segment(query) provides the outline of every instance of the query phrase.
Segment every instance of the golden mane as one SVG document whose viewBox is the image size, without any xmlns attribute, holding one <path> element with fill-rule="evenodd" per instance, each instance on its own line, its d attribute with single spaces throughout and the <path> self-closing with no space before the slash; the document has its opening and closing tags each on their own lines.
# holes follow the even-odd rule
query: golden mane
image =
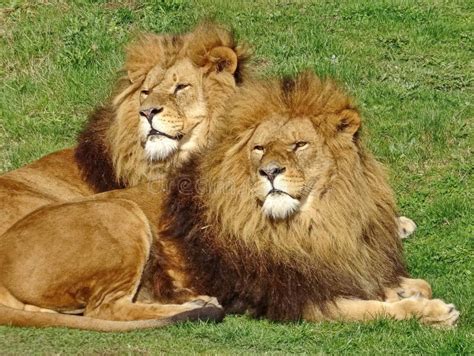
<svg viewBox="0 0 474 356">
<path fill-rule="evenodd" d="M 266 217 L 255 213 L 254 197 L 249 189 L 248 172 L 244 170 L 245 152 L 235 150 L 245 144 L 245 138 L 265 119 L 278 114 L 286 114 L 293 118 L 309 117 L 320 132 L 324 134 L 326 143 L 333 158 L 337 163 L 338 172 L 334 172 L 328 187 L 338 202 L 337 207 L 330 204 L 321 211 L 320 224 L 327 229 L 327 248 L 337 248 L 334 243 L 357 244 L 351 249 L 359 251 L 358 238 L 352 235 L 361 234 L 364 225 L 370 220 L 378 221 L 382 219 L 389 229 L 388 240 L 397 242 L 396 244 L 390 243 L 394 248 L 399 246 L 398 241 L 394 236 L 396 230 L 395 217 L 395 205 L 391 190 L 386 182 L 382 167 L 363 148 L 357 135 L 353 145 L 347 145 L 339 137 L 329 117 L 333 114 L 339 114 L 345 111 L 354 111 L 355 107 L 348 96 L 332 81 L 323 81 L 309 72 L 298 77 L 295 81 L 289 80 L 254 83 L 245 87 L 235 99 L 220 136 L 216 141 L 222 143 L 213 148 L 213 155 L 207 155 L 202 164 L 201 178 L 206 186 L 213 187 L 209 192 L 209 212 L 218 217 L 227 233 L 225 236 L 238 236 L 239 241 L 244 240 L 254 251 L 275 252 L 277 259 L 308 256 L 307 262 L 311 264 L 313 248 L 311 240 L 307 238 L 307 230 L 313 222 L 298 218 L 291 226 L 293 234 L 288 234 L 289 230 L 287 224 L 269 224 Z M 229 190 L 231 184 L 238 196 L 241 206 L 235 207 L 236 200 L 220 193 Z M 334 241 L 330 236 L 342 236 L 347 237 L 346 241 Z M 236 145 L 235 137 L 244 137 Z M 336 226 L 328 226 L 334 222 L 338 222 Z M 232 177 L 224 179 L 223 174 Z M 339 224 L 344 220 L 348 224 Z M 243 194 L 249 194 L 244 199 Z M 274 240 L 281 237 L 281 241 Z M 317 253 L 321 253 L 319 247 Z"/>
<path fill-rule="evenodd" d="M 206 60 L 210 60 L 210 50 L 217 46 L 223 46 L 232 49 L 237 56 L 238 66 L 233 75 L 224 76 L 208 75 L 203 83 L 205 96 L 210 115 L 218 112 L 224 101 L 235 89 L 235 84 L 241 84 L 245 74 L 245 66 L 249 53 L 245 46 L 237 44 L 231 32 L 213 23 L 202 23 L 192 32 L 179 35 L 144 34 L 127 47 L 123 75 L 116 83 L 114 92 L 106 104 L 98 108 L 93 112 L 85 129 L 80 135 L 75 157 L 85 179 L 97 192 L 128 186 L 133 186 L 142 182 L 158 178 L 183 160 L 177 155 L 166 161 L 150 161 L 144 157 L 138 135 L 138 123 L 137 116 L 139 104 L 136 94 L 149 71 L 156 66 L 167 68 L 180 59 L 190 58 L 195 65 L 197 70 Z"/>
<path fill-rule="evenodd" d="M 182 193 L 178 187 L 173 188 L 162 208 L 167 212 L 162 219 L 163 235 L 183 239 L 194 246 L 185 248 L 191 260 L 206 270 L 203 264 L 216 263 L 219 273 L 228 268 L 229 275 L 235 274 L 239 278 L 246 279 L 242 285 L 251 284 L 248 279 L 258 276 L 257 280 L 266 281 L 268 290 L 273 290 L 273 283 L 289 286 L 300 286 L 289 292 L 294 309 L 285 316 L 281 305 L 275 305 L 275 318 L 297 318 L 301 311 L 297 309 L 309 297 L 323 307 L 325 302 L 341 296 L 375 299 L 383 295 L 383 287 L 397 284 L 400 276 L 406 275 L 402 254 L 402 247 L 397 232 L 395 205 L 392 192 L 386 181 L 382 167 L 362 146 L 359 136 L 355 134 L 353 140 L 342 137 L 344 128 L 352 120 L 359 120 L 355 106 L 347 95 L 333 82 L 320 79 L 311 73 L 305 73 L 292 80 L 257 82 L 246 85 L 233 97 L 233 101 L 223 118 L 225 122 L 217 131 L 216 144 L 205 154 L 187 164 L 172 180 L 178 182 L 185 176 L 193 181 L 196 191 Z M 274 115 L 287 116 L 293 121 L 303 117 L 310 118 L 317 131 L 323 136 L 332 167 L 317 185 L 319 199 L 312 205 L 315 212 L 311 217 L 298 213 L 282 221 L 274 221 L 263 215 L 251 189 L 247 142 L 258 125 Z M 221 297 L 225 306 L 226 296 L 222 286 L 205 286 L 204 290 Z M 201 246 L 218 256 L 212 263 L 200 256 Z M 265 288 L 256 284 L 254 293 L 261 294 Z M 275 304 L 288 302 L 285 296 L 279 296 Z M 208 278 L 200 277 L 212 285 L 214 276 Z M 335 116 L 344 117 L 336 125 Z"/>
</svg>

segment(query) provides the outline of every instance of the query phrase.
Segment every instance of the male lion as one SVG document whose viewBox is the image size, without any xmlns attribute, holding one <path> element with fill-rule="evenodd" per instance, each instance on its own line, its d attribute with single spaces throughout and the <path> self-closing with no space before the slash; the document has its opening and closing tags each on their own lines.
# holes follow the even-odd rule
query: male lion
<svg viewBox="0 0 474 356">
<path fill-rule="evenodd" d="M 244 63 L 249 56 L 244 47 L 237 44 L 230 32 L 214 24 L 207 23 L 197 27 L 193 32 L 177 36 L 148 34 L 143 36 L 128 47 L 125 68 L 126 75 L 118 80 L 115 86 L 115 92 L 107 103 L 94 111 L 86 128 L 80 136 L 77 147 L 53 153 L 33 163 L 0 176 L 0 235 L 22 217 L 42 206 L 84 197 L 99 192 L 136 185 L 141 182 L 161 178 L 164 173 L 188 159 L 189 155 L 207 144 L 207 132 L 212 115 L 219 110 L 242 80 Z"/>
<path fill-rule="evenodd" d="M 92 192 L 134 185 L 158 178 L 187 160 L 192 153 L 203 149 L 207 142 L 213 119 L 242 80 L 244 63 L 247 58 L 245 50 L 236 44 L 230 33 L 214 25 L 207 24 L 184 36 L 165 36 L 147 35 L 128 48 L 127 77 L 120 80 L 112 103 L 94 113 L 75 150 L 76 166 L 72 150 L 64 150 L 2 177 L 3 189 L 8 193 L 5 205 L 14 204 L 5 210 L 11 213 L 1 227 L 6 231 L 0 237 L 0 306 L 0 314 L 6 324 L 46 326 L 53 325 L 95 330 L 113 331 L 162 326 L 182 320 L 199 319 L 220 320 L 223 316 L 222 309 L 213 298 L 186 293 L 174 304 L 163 305 L 156 300 L 142 302 L 135 299 L 152 241 L 150 227 L 140 230 L 140 226 L 148 224 L 143 212 L 133 202 L 121 199 L 107 199 Z M 99 210 L 118 219 L 114 228 L 104 235 L 94 231 L 101 223 Z M 85 317 L 58 314 L 50 312 L 83 313 Z M 120 231 L 126 238 L 114 238 L 114 231 Z M 78 240 L 71 241 L 67 239 L 74 230 Z M 25 243 L 36 248 L 24 250 Z M 75 202 L 65 204 L 66 198 Z M 48 234 L 40 233 L 48 228 Z"/>
<path fill-rule="evenodd" d="M 181 166 L 170 178 L 171 191 L 149 190 L 147 185 L 100 194 L 93 200 L 50 206 L 28 215 L 0 238 L 0 305 L 0 324 L 31 326 L 61 325 L 111 331 L 97 319 L 132 320 L 140 314 L 143 319 L 164 315 L 163 311 L 185 313 L 189 304 L 175 305 L 206 295 L 216 296 L 227 312 L 246 312 L 276 320 L 367 320 L 382 316 L 404 319 L 417 316 L 422 322 L 442 326 L 454 325 L 459 315 L 453 306 L 431 297 L 431 290 L 426 281 L 409 279 L 403 262 L 401 242 L 398 237 L 394 202 L 380 165 L 363 147 L 359 136 L 360 118 L 356 108 L 342 91 L 329 81 L 320 81 L 314 74 L 306 73 L 293 80 L 257 82 L 238 91 L 228 109 L 210 129 L 214 141 L 207 150 Z M 77 317 L 33 312 L 43 308 L 70 312 L 79 309 L 95 319 Z M 210 297 L 203 297 L 209 311 L 217 312 L 218 306 Z M 144 310 L 145 305 L 152 305 L 155 309 Z"/>
<path fill-rule="evenodd" d="M 292 80 L 262 82 L 244 87 L 233 99 L 233 104 L 223 117 L 225 124 L 217 130 L 217 138 L 208 153 L 190 161 L 169 178 L 174 185 L 162 205 L 159 240 L 164 251 L 172 251 L 168 257 L 157 260 L 157 265 L 170 271 L 175 278 L 175 285 L 191 289 L 196 293 L 215 296 L 228 312 L 246 312 L 276 320 L 367 320 L 382 316 L 404 319 L 418 317 L 424 323 L 446 326 L 454 325 L 460 315 L 453 305 L 431 298 L 431 290 L 426 281 L 409 279 L 402 255 L 402 246 L 398 234 L 394 199 L 380 165 L 362 145 L 360 135 L 361 120 L 357 109 L 347 96 L 331 81 L 322 81 L 311 73 L 305 73 Z M 156 293 L 160 295 L 162 289 L 158 272 L 155 279 Z M 179 183 L 186 179 L 193 190 L 183 190 Z"/>
</svg>

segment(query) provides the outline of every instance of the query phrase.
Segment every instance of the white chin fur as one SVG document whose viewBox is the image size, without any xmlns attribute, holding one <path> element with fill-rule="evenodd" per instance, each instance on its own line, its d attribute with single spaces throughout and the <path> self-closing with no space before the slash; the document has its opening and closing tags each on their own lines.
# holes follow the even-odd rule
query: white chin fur
<svg viewBox="0 0 474 356">
<path fill-rule="evenodd" d="M 147 158 L 151 160 L 164 160 L 168 158 L 171 154 L 175 153 L 178 149 L 178 141 L 162 136 L 152 136 L 147 139 L 144 149 Z"/>
<path fill-rule="evenodd" d="M 300 202 L 286 194 L 280 193 L 274 193 L 267 196 L 262 207 L 263 212 L 265 215 L 274 219 L 282 219 L 286 218 L 291 215 L 298 210 L 300 206 Z"/>
</svg>

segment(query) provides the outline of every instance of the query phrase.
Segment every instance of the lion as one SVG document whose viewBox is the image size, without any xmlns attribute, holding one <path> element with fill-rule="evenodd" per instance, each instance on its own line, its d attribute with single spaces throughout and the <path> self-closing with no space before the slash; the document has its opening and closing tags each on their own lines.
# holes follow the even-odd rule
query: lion
<svg viewBox="0 0 474 356">
<path fill-rule="evenodd" d="M 426 281 L 408 279 L 399 237 L 395 202 L 381 166 L 363 146 L 360 135 L 361 119 L 356 107 L 344 91 L 330 80 L 321 80 L 314 73 L 306 72 L 293 79 L 259 82 L 246 86 L 234 97 L 232 106 L 226 110 L 225 119 L 218 138 L 208 153 L 188 162 L 171 177 L 172 187 L 162 206 L 159 240 L 164 246 L 171 245 L 178 252 L 169 258 L 180 260 L 173 263 L 173 275 L 182 276 L 178 282 L 198 293 L 215 296 L 228 312 L 247 312 L 274 320 L 321 320 L 362 321 L 384 316 L 400 319 L 416 317 L 425 323 L 442 326 L 454 326 L 460 314 L 453 305 L 431 297 L 431 289 Z M 178 182 L 186 179 L 194 190 L 183 192 Z M 413 289 L 405 299 L 393 291 Z M 417 286 L 421 294 L 413 293 Z"/>
<path fill-rule="evenodd" d="M 249 55 L 244 46 L 237 45 L 231 33 L 213 24 L 203 24 L 191 33 L 179 36 L 146 35 L 129 47 L 126 65 L 127 76 L 118 81 L 116 93 L 110 103 L 94 112 L 75 149 L 61 151 L 2 177 L 3 188 L 7 191 L 5 205 L 12 205 L 6 210 L 10 215 L 2 226 L 6 230 L 0 238 L 2 278 L 0 293 L 1 316 L 8 320 L 3 324 L 24 324 L 40 326 L 66 326 L 91 330 L 114 331 L 163 326 L 183 320 L 205 319 L 222 320 L 222 309 L 212 297 L 184 294 L 177 305 L 164 305 L 147 300 L 145 304 L 134 300 L 151 244 L 151 227 L 135 234 L 133 226 L 145 222 L 142 212 L 134 203 L 123 199 L 106 199 L 92 193 L 135 185 L 148 180 L 160 179 L 169 171 L 183 163 L 192 153 L 200 150 L 206 145 L 213 119 L 244 78 L 244 66 Z M 88 237 L 81 237 L 80 247 L 87 249 L 93 246 L 106 246 L 107 256 L 98 256 L 74 247 L 70 256 L 60 251 L 69 243 L 60 240 L 65 230 L 74 231 L 74 224 L 68 223 L 68 213 L 77 206 L 87 210 L 77 215 L 91 223 Z M 97 236 L 93 232 L 95 224 L 100 224 L 99 211 L 107 211 L 128 224 L 118 228 L 131 237 L 119 245 L 112 235 Z M 43 282 L 33 277 L 40 284 L 23 285 L 19 280 L 26 269 L 31 276 L 43 276 Z M 24 242 L 44 247 L 35 250 L 32 255 L 21 249 Z M 68 277 L 80 271 L 78 275 L 85 284 L 67 284 Z M 78 234 L 87 233 L 87 223 L 80 221 L 76 226 Z M 121 219 L 121 208 L 134 215 L 132 223 L 126 219 Z M 126 252 L 126 256 L 118 255 L 117 260 L 112 259 L 115 250 L 114 246 Z M 108 271 L 94 272 L 107 260 Z M 59 228 L 55 231 L 49 230 L 50 235 L 41 233 L 47 226 Z M 83 313 L 84 317 L 56 313 Z M 38 294 L 46 299 L 38 301 Z M 52 270 L 59 272 L 53 277 Z M 28 230 L 35 236 L 29 237 Z M 122 207 L 114 210 L 115 205 Z"/>
<path fill-rule="evenodd" d="M 216 144 L 209 148 L 209 152 L 189 161 L 170 178 L 172 187 L 163 202 L 159 219 L 159 243 L 173 254 L 156 262 L 157 266 L 171 270 L 176 284 L 200 294 L 214 295 L 227 312 L 247 313 L 277 321 L 308 320 L 365 321 L 380 317 L 390 317 L 398 320 L 416 317 L 424 323 L 440 326 L 454 326 L 460 314 L 453 305 L 431 297 L 431 289 L 427 281 L 408 279 L 398 228 L 395 202 L 382 167 L 364 147 L 360 136 L 361 118 L 356 106 L 344 92 L 330 80 L 321 80 L 314 73 L 306 72 L 293 79 L 258 82 L 244 87 L 233 99 L 233 104 L 226 111 L 224 123 L 217 132 Z M 156 294 L 163 293 L 159 276 L 155 276 Z M 187 181 L 192 190 L 183 190 L 180 181 Z"/>
<path fill-rule="evenodd" d="M 278 321 L 308 320 L 366 321 L 379 317 L 402 319 L 417 317 L 424 323 L 440 326 L 454 326 L 460 314 L 453 305 L 431 297 L 431 289 L 427 281 L 408 278 L 399 237 L 395 203 L 381 166 L 363 147 L 360 135 L 361 119 L 356 107 L 342 90 L 330 81 L 322 81 L 312 73 L 305 73 L 295 79 L 258 81 L 243 86 L 210 128 L 211 144 L 168 175 L 169 188 L 146 184 L 96 195 L 92 199 L 47 206 L 25 217 L 6 232 L 0 240 L 0 324 L 23 326 L 58 326 L 107 331 L 157 326 L 196 316 L 188 313 L 202 313 L 197 317 L 220 320 L 225 313 L 245 313 Z M 81 312 L 84 316 L 59 314 Z"/>
<path fill-rule="evenodd" d="M 0 176 L 0 235 L 21 218 L 33 211 L 48 204 L 63 202 L 118 188 L 130 187 L 149 180 L 161 179 L 167 172 L 188 159 L 191 154 L 202 149 L 207 143 L 207 133 L 211 117 L 220 109 L 244 78 L 245 64 L 250 55 L 246 45 L 237 43 L 231 32 L 214 23 L 203 23 L 192 32 L 180 35 L 145 34 L 128 46 L 123 76 L 115 83 L 115 90 L 106 104 L 99 107 L 91 114 L 88 124 L 79 137 L 77 146 L 56 152 L 26 166 Z"/>
</svg>

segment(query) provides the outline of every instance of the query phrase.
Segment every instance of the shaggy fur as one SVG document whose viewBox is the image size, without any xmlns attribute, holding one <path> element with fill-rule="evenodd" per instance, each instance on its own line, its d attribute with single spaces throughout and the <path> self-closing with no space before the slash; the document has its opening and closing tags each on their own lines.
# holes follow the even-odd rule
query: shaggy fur
<svg viewBox="0 0 474 356">
<path fill-rule="evenodd" d="M 127 48 L 127 58 L 124 68 L 125 76 L 118 80 L 114 93 L 107 104 L 98 108 L 93 112 L 85 129 L 80 135 L 75 158 L 82 171 L 84 179 L 98 192 L 135 185 L 145 181 L 156 179 L 183 160 L 177 153 L 171 159 L 151 161 L 144 155 L 138 133 L 139 129 L 138 111 L 140 106 L 138 93 L 149 72 L 159 67 L 165 70 L 186 57 L 196 65 L 196 71 L 217 59 L 210 57 L 211 49 L 218 47 L 227 47 L 234 51 L 237 56 L 237 69 L 229 77 L 221 75 L 205 75 L 202 82 L 207 107 L 215 113 L 222 105 L 224 100 L 234 89 L 235 83 L 240 84 L 245 74 L 244 68 L 250 54 L 244 46 L 238 44 L 230 32 L 214 24 L 204 23 L 190 33 L 182 35 L 164 35 L 146 34 Z M 222 71 L 226 63 L 216 62 L 216 72 Z"/>
<path fill-rule="evenodd" d="M 177 245 L 184 255 L 189 282 L 198 292 L 213 295 L 230 311 L 251 311 L 257 316 L 264 316 L 276 320 L 296 320 L 302 317 L 304 306 L 314 302 L 324 312 L 328 303 L 342 297 L 380 300 L 386 287 L 395 287 L 406 273 L 400 240 L 398 236 L 394 200 L 381 167 L 363 147 L 357 130 L 353 135 L 349 127 L 358 125 L 359 120 L 356 108 L 342 91 L 330 81 L 322 81 L 308 72 L 293 80 L 274 81 L 250 85 L 237 96 L 226 118 L 226 124 L 220 128 L 217 143 L 211 150 L 213 154 L 203 155 L 189 162 L 170 180 L 176 182 L 163 206 L 165 213 L 161 220 L 163 238 Z M 270 117 L 283 117 L 284 121 L 310 118 L 317 133 L 324 141 L 325 169 L 312 187 L 311 214 L 298 213 L 284 220 L 271 220 L 263 214 L 251 188 L 249 159 L 247 147 L 250 138 L 257 127 Z M 190 179 L 195 191 L 182 193 L 179 183 L 184 179 Z"/>
</svg>

